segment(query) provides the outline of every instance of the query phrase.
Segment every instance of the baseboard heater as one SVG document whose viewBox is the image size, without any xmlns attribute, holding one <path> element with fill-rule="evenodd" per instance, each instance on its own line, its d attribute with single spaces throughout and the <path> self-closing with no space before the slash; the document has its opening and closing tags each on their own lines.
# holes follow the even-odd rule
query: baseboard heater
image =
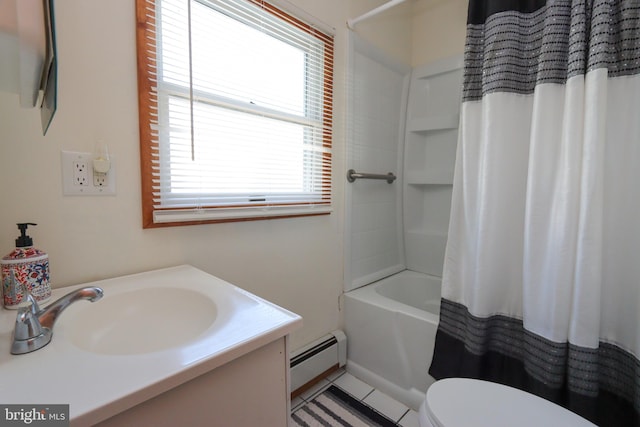
<svg viewBox="0 0 640 427">
<path fill-rule="evenodd" d="M 292 353 L 290 362 L 291 372 L 291 388 L 293 397 L 299 395 L 319 381 L 325 376 L 345 365 L 347 357 L 346 335 L 339 329 L 325 336 Z"/>
</svg>

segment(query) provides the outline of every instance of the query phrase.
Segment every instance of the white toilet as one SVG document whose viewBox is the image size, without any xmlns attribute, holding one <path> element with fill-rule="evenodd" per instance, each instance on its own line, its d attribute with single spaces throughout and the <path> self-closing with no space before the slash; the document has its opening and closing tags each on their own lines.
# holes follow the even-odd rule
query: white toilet
<svg viewBox="0 0 640 427">
<path fill-rule="evenodd" d="M 486 381 L 462 378 L 450 378 L 438 381 L 429 387 L 425 400 L 420 407 L 419 420 L 421 427 L 480 427 L 484 426 L 501 427 L 543 427 L 595 427 L 592 423 L 568 410 L 532 394 L 510 387 Z"/>
</svg>

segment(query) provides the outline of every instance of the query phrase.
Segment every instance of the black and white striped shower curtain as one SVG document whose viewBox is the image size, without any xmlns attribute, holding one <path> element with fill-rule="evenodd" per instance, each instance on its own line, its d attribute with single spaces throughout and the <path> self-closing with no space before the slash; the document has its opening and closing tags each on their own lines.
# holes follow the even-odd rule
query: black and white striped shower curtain
<svg viewBox="0 0 640 427">
<path fill-rule="evenodd" d="M 470 0 L 465 55 L 464 91 L 448 241 L 443 278 L 443 299 L 435 352 L 430 372 L 436 379 L 455 376 L 481 378 L 516 386 L 556 402 L 601 425 L 640 425 L 640 135 L 640 0 Z"/>
</svg>

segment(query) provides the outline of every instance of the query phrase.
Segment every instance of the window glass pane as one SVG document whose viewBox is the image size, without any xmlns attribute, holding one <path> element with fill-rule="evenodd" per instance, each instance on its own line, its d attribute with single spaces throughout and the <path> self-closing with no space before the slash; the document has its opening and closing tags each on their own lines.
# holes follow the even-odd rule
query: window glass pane
<svg viewBox="0 0 640 427">
<path fill-rule="evenodd" d="M 192 1 L 192 35 L 191 42 L 194 91 L 203 91 L 245 103 L 276 109 L 280 111 L 301 116 L 305 115 L 306 54 L 304 50 L 270 35 L 263 30 L 246 24 L 228 16 L 206 5 Z M 189 53 L 188 33 L 180 31 L 170 35 L 172 39 L 177 37 L 177 41 L 163 40 L 164 80 L 173 83 L 184 84 L 189 82 Z M 187 22 L 187 17 L 183 14 L 173 14 L 173 8 L 167 7 L 172 14 L 166 18 L 165 26 Z"/>
<path fill-rule="evenodd" d="M 173 192 L 230 193 L 255 194 L 303 192 L 305 180 L 304 145 L 304 126 L 218 107 L 198 102 L 194 107 L 195 152 L 192 160 L 190 135 L 178 132 L 172 134 L 170 143 L 171 171 Z M 171 127 L 179 127 L 189 113 L 189 100 L 171 96 L 169 103 Z M 199 184 L 195 188 L 184 189 L 184 180 Z"/>
<path fill-rule="evenodd" d="M 238 100 L 264 106 L 299 115 L 304 115 L 305 56 L 303 51 L 205 6 L 201 5 L 196 10 L 193 27 L 194 71 L 194 84 L 196 88 L 212 91 Z M 209 55 L 213 51 L 216 55 Z"/>
<path fill-rule="evenodd" d="M 159 46 L 159 58 L 160 76 L 162 83 L 166 83 L 178 85 L 187 88 L 189 84 L 189 44 L 188 15 L 184 0 L 163 0 L 160 2 L 161 8 L 161 13 Z"/>
</svg>

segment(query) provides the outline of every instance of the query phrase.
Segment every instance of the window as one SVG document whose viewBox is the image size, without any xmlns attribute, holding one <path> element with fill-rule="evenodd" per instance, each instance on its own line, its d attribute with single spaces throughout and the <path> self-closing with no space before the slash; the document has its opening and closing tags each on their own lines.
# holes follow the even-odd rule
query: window
<svg viewBox="0 0 640 427">
<path fill-rule="evenodd" d="M 137 0 L 138 71 L 143 204 L 144 227 L 325 214 L 331 211 L 331 177 L 333 38 L 263 1 L 257 0 Z"/>
</svg>

